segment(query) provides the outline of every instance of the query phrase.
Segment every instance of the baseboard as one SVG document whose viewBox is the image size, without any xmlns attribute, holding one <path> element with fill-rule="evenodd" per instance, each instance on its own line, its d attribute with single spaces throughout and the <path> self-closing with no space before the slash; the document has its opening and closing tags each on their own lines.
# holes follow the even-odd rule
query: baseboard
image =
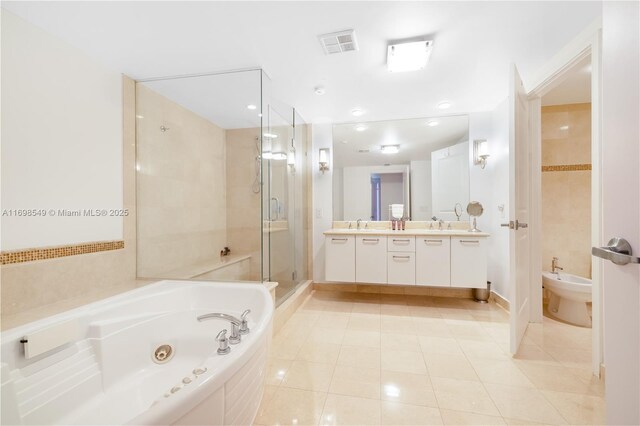
<svg viewBox="0 0 640 426">
<path fill-rule="evenodd" d="M 409 295 L 424 296 L 443 297 L 460 298 L 469 299 L 473 298 L 473 289 L 463 288 L 431 287 L 390 285 L 374 284 L 333 283 L 325 283 L 313 282 L 313 289 L 317 291 L 327 291 L 376 294 Z"/>
<path fill-rule="evenodd" d="M 273 335 L 275 336 L 291 317 L 295 312 L 304 302 L 311 293 L 313 289 L 313 281 L 308 280 L 297 287 L 293 294 L 290 295 L 281 305 L 276 308 L 273 324 Z"/>
<path fill-rule="evenodd" d="M 506 310 L 508 313 L 510 310 L 510 302 L 507 300 L 502 296 L 492 291 L 491 291 L 489 300 L 494 303 Z"/>
</svg>

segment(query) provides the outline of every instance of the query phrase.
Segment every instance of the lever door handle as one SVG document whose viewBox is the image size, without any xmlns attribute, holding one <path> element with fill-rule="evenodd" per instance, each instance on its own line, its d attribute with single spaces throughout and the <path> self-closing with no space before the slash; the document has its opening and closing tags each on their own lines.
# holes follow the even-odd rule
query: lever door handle
<svg viewBox="0 0 640 426">
<path fill-rule="evenodd" d="M 521 228 L 528 228 L 528 224 L 526 223 L 519 222 L 517 219 L 515 222 L 515 230 L 517 230 Z"/>
<path fill-rule="evenodd" d="M 623 238 L 612 238 L 605 247 L 592 247 L 592 255 L 607 260 L 609 260 L 618 265 L 625 265 L 629 263 L 633 263 L 640 264 L 640 258 L 632 255 L 632 249 L 629 243 Z"/>
<path fill-rule="evenodd" d="M 514 229 L 514 223 L 515 222 L 511 221 L 507 223 L 503 223 L 499 226 L 504 227 L 508 227 L 510 229 Z"/>
</svg>

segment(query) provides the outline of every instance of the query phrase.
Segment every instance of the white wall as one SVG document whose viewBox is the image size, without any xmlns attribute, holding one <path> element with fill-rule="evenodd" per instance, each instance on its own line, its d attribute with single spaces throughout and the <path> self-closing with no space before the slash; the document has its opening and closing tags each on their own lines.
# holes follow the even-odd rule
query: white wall
<svg viewBox="0 0 640 426">
<path fill-rule="evenodd" d="M 2 209 L 43 209 L 47 214 L 43 217 L 2 217 L 2 250 L 9 250 L 107 240 L 123 239 L 123 217 L 58 217 L 58 209 L 123 209 L 122 127 L 122 83 L 120 74 L 106 69 L 76 49 L 10 13 L 2 9 L 1 70 L 2 74 L 1 149 Z M 56 211 L 56 216 L 49 215 L 50 210 Z"/>
<path fill-rule="evenodd" d="M 492 236 L 488 239 L 488 280 L 492 282 L 492 290 L 509 300 L 510 294 L 508 285 L 509 275 L 509 235 L 508 228 L 504 228 L 499 225 L 508 221 L 509 189 L 509 173 L 508 104 L 506 99 L 492 111 L 469 114 L 469 129 L 470 199 L 481 202 L 485 208 L 482 216 L 477 219 L 478 227 Z M 490 157 L 484 170 L 473 164 L 472 152 L 474 139 L 488 139 Z M 503 206 L 503 211 L 499 211 L 499 206 Z"/>
<path fill-rule="evenodd" d="M 332 227 L 332 189 L 333 157 L 332 124 L 328 123 L 311 125 L 312 145 L 311 163 L 312 177 L 312 202 L 313 228 L 312 236 L 313 240 L 312 252 L 313 266 L 313 280 L 317 282 L 324 282 L 325 272 L 324 237 L 323 232 Z M 318 165 L 320 148 L 330 148 L 329 170 L 323 174 L 319 171 Z"/>
<path fill-rule="evenodd" d="M 344 168 L 338 168 L 333 170 L 333 199 L 332 197 L 333 205 L 333 221 L 340 221 L 344 220 L 344 208 L 343 203 L 344 195 L 343 174 Z"/>
<path fill-rule="evenodd" d="M 431 160 L 422 160 L 420 161 L 411 161 L 410 164 L 411 199 L 412 203 L 411 208 L 411 220 L 418 221 L 431 220 L 432 214 L 432 191 Z"/>
</svg>

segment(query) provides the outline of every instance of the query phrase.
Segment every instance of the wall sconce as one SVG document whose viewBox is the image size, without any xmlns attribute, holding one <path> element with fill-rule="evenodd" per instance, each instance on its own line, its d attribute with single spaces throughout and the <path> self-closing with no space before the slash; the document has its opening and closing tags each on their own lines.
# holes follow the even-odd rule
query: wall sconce
<svg viewBox="0 0 640 426">
<path fill-rule="evenodd" d="M 329 158 L 329 148 L 323 148 L 319 150 L 319 169 L 323 174 L 327 171 L 329 170 L 328 160 Z"/>
<path fill-rule="evenodd" d="M 484 169 L 486 165 L 487 159 L 490 156 L 488 152 L 488 143 L 486 139 L 480 139 L 478 140 L 474 140 L 473 151 L 474 165 L 480 165 L 481 168 Z"/>
<path fill-rule="evenodd" d="M 290 168 L 291 170 L 295 170 L 295 151 L 290 149 L 287 155 L 287 164 Z"/>
</svg>

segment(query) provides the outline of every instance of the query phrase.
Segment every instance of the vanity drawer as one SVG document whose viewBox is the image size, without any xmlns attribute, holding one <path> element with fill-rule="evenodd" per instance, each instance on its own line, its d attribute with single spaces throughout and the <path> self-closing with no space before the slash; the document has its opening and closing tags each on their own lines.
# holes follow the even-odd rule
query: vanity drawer
<svg viewBox="0 0 640 426">
<path fill-rule="evenodd" d="M 416 255 L 412 252 L 388 252 L 388 284 L 393 285 L 415 285 L 416 271 Z"/>
<path fill-rule="evenodd" d="M 413 236 L 387 236 L 387 250 L 390 252 L 415 252 L 415 244 L 416 238 Z"/>
<path fill-rule="evenodd" d="M 451 284 L 451 272 L 450 268 L 451 264 L 451 255 L 450 248 L 451 238 L 447 236 L 429 236 L 427 237 L 416 237 L 416 285 L 440 287 L 449 287 Z"/>
</svg>

